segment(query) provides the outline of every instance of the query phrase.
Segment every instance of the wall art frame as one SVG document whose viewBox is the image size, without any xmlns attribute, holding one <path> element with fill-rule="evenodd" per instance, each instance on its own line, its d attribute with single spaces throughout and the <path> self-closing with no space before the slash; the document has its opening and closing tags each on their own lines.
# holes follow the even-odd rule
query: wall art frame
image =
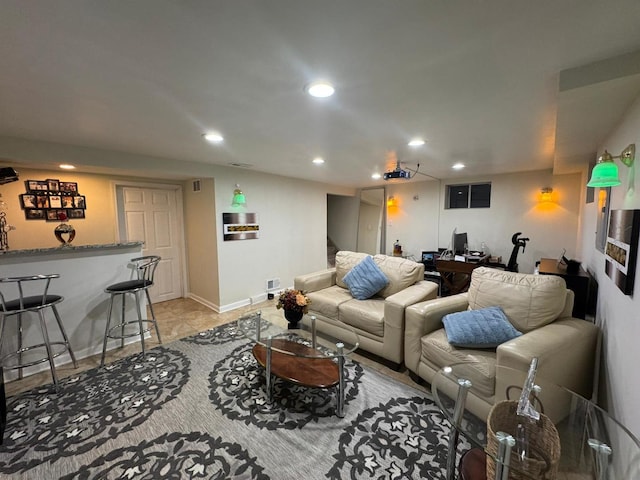
<svg viewBox="0 0 640 480">
<path fill-rule="evenodd" d="M 625 295 L 633 295 L 640 232 L 640 210 L 610 210 L 609 225 L 605 250 L 605 272 Z"/>
</svg>

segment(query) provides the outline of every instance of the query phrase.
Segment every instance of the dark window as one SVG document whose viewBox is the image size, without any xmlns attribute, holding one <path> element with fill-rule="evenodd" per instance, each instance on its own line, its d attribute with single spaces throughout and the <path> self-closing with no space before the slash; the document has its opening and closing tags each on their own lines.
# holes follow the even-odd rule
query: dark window
<svg viewBox="0 0 640 480">
<path fill-rule="evenodd" d="M 471 185 L 470 208 L 486 208 L 490 207 L 491 189 L 491 184 L 490 183 L 486 184 L 479 184 Z"/>
<path fill-rule="evenodd" d="M 449 185 L 447 198 L 448 198 L 448 208 L 468 208 L 469 194 L 469 185 Z"/>
<path fill-rule="evenodd" d="M 447 187 L 446 208 L 454 209 L 457 208 L 489 208 L 491 196 L 491 183 L 481 183 L 483 184 L 449 185 Z"/>
</svg>

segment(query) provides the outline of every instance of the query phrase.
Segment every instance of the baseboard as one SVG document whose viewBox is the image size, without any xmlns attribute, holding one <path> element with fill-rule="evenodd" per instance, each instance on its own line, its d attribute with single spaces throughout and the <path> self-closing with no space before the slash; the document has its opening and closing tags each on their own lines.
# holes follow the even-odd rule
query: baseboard
<svg viewBox="0 0 640 480">
<path fill-rule="evenodd" d="M 199 296 L 192 293 L 188 293 L 187 297 L 213 310 L 214 312 L 218 313 L 222 312 L 219 306 Z"/>
</svg>

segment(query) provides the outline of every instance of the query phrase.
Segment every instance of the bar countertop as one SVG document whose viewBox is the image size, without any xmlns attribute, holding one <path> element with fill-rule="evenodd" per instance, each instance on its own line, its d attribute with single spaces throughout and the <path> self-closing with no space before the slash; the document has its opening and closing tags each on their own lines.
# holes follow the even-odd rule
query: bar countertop
<svg viewBox="0 0 640 480">
<path fill-rule="evenodd" d="M 66 254 L 80 252 L 87 252 L 100 250 L 133 248 L 142 246 L 145 243 L 141 241 L 135 241 L 131 242 L 124 242 L 105 244 L 81 245 L 66 245 L 55 247 L 32 249 L 0 251 L 0 260 L 4 257 L 19 257 L 54 254 Z"/>
</svg>

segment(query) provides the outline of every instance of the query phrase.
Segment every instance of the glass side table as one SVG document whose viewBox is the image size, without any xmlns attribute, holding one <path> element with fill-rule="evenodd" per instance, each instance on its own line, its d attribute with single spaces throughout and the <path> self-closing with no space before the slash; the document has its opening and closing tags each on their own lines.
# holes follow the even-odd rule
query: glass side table
<svg viewBox="0 0 640 480">
<path fill-rule="evenodd" d="M 465 408 L 466 396 L 474 387 L 464 363 L 444 367 L 435 376 L 432 383 L 433 397 L 442 412 L 452 425 L 447 466 L 447 480 L 454 480 L 457 460 L 456 450 L 459 435 L 463 435 L 475 447 L 461 457 L 458 467 L 462 480 L 487 479 L 487 463 L 494 462 L 495 476 L 489 480 L 553 478 L 559 480 L 615 480 L 640 478 L 640 442 L 629 430 L 592 402 L 562 387 L 536 377 L 536 388 L 531 400 L 534 408 L 545 415 L 554 425 L 558 435 L 560 447 L 556 474 L 532 474 L 526 466 L 528 460 L 535 457 L 544 459 L 548 451 L 534 451 L 532 439 L 515 425 L 512 431 L 499 431 L 482 439 L 476 435 L 478 422 L 486 423 L 487 419 L 478 419 Z M 512 380 L 507 392 L 498 392 L 498 396 L 518 402 L 528 372 L 497 366 Z M 492 442 L 498 445 L 497 453 L 490 453 L 486 447 Z M 519 425 L 525 417 L 517 416 L 512 424 Z"/>
</svg>

